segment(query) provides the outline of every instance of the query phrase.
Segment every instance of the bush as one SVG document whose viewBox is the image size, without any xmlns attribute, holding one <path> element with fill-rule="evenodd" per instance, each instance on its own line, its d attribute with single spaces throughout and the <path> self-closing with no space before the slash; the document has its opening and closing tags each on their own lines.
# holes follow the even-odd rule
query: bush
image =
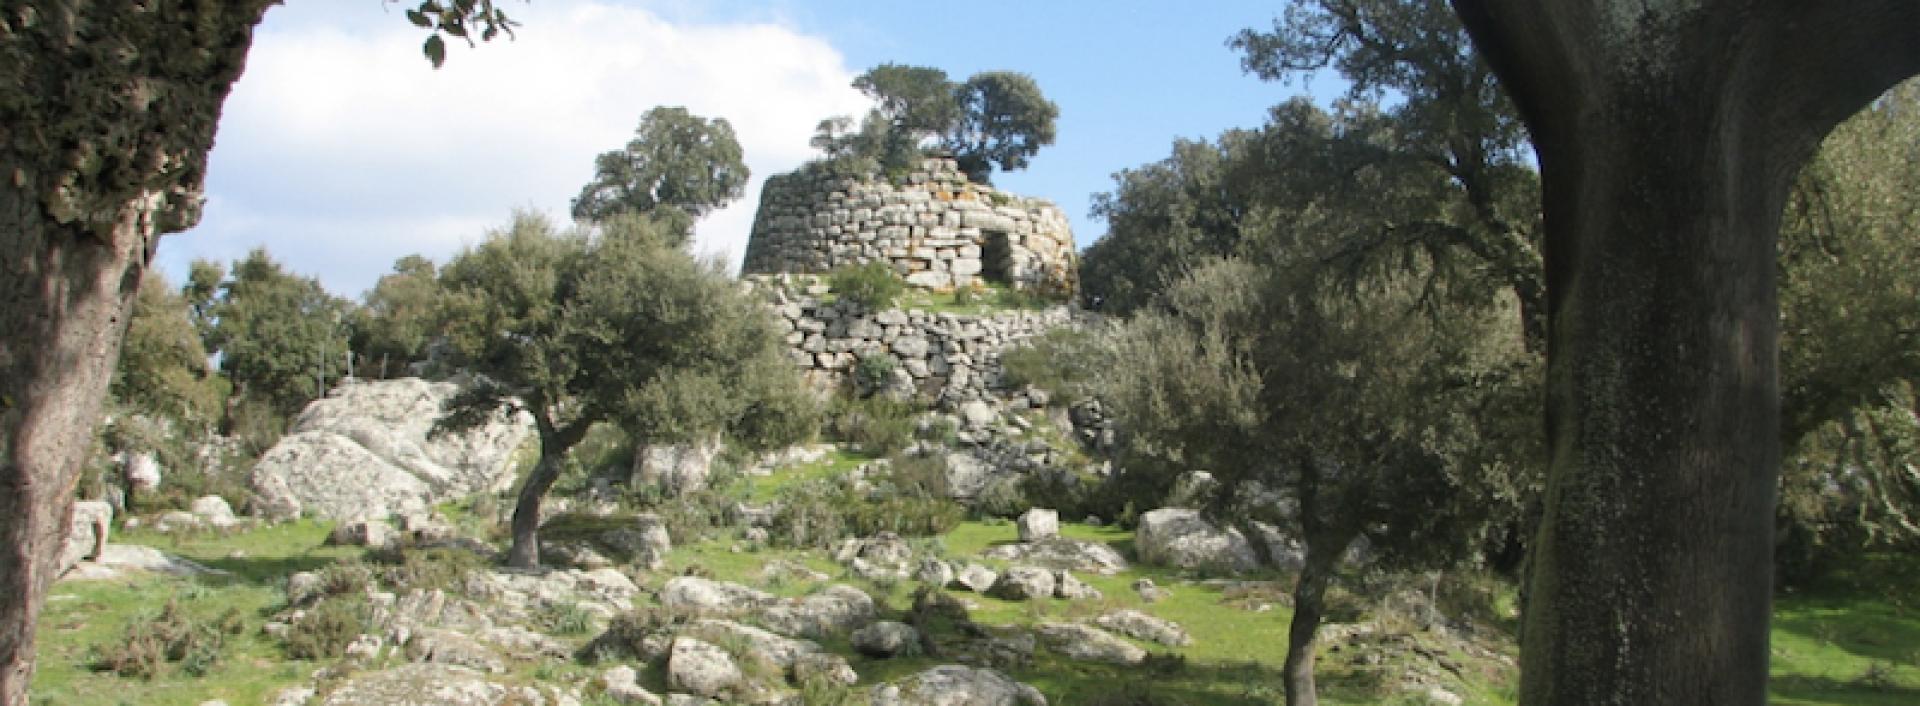
<svg viewBox="0 0 1920 706">
<path fill-rule="evenodd" d="M 853 368 L 852 378 L 857 390 L 861 396 L 868 396 L 887 389 L 892 383 L 898 363 L 894 357 L 885 353 L 860 354 Z"/>
<path fill-rule="evenodd" d="M 829 286 L 842 300 L 854 302 L 870 310 L 890 308 L 904 289 L 904 283 L 887 263 L 875 261 L 859 265 L 838 268 L 829 275 Z"/>
<path fill-rule="evenodd" d="M 572 602 L 542 604 L 534 618 L 536 623 L 549 633 L 559 635 L 578 635 L 588 633 L 593 627 L 593 614 Z"/>
<path fill-rule="evenodd" d="M 1096 373 L 1108 367 L 1111 349 L 1104 338 L 1092 332 L 1073 327 L 1056 327 L 1003 353 L 1000 358 L 1004 382 L 1015 387 L 1030 385 L 1053 392 L 1061 398 L 1059 402 L 1068 404 L 1090 397 Z"/>
<path fill-rule="evenodd" d="M 862 452 L 871 456 L 889 456 L 907 447 L 913 440 L 915 431 L 914 408 L 910 403 L 879 397 L 853 400 L 836 399 L 829 420 L 829 436 L 838 441 L 853 444 Z"/>
<path fill-rule="evenodd" d="M 158 675 L 165 664 L 177 663 L 184 674 L 196 677 L 205 676 L 220 661 L 227 636 L 241 634 L 245 625 L 238 611 L 230 608 L 212 619 L 194 615 L 176 599 L 170 599 L 158 614 L 138 616 L 127 626 L 123 637 L 107 645 L 96 645 L 91 649 L 89 662 L 94 670 L 114 673 L 119 676 L 151 679 Z"/>
<path fill-rule="evenodd" d="M 383 565 L 377 574 L 385 583 L 400 591 L 415 589 L 426 591 L 439 590 L 459 590 L 463 588 L 469 575 L 492 564 L 491 558 L 458 546 L 427 548 L 388 548 L 373 552 L 368 555 Z"/>
<path fill-rule="evenodd" d="M 889 460 L 890 479 L 896 494 L 904 497 L 945 499 L 949 497 L 950 489 L 947 477 L 948 467 L 944 459 L 937 456 L 918 456 L 896 455 Z"/>
<path fill-rule="evenodd" d="M 371 607 L 363 595 L 329 597 L 316 605 L 290 626 L 284 638 L 284 649 L 289 658 L 296 659 L 319 660 L 336 658 L 344 655 L 346 648 L 360 635 L 368 631 L 371 621 Z"/>
<path fill-rule="evenodd" d="M 952 501 L 942 498 L 895 495 L 869 498 L 828 482 L 817 481 L 792 487 L 773 522 L 772 533 L 776 540 L 789 546 L 805 548 L 827 548 L 845 538 L 871 536 L 884 530 L 906 536 L 933 536 L 950 531 L 964 519 L 964 508 Z"/>
</svg>

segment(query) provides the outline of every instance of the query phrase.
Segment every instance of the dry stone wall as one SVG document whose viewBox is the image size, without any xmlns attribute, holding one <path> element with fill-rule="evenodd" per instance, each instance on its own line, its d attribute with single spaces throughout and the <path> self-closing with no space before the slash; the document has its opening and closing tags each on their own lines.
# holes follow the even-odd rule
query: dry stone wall
<svg viewBox="0 0 1920 706">
<path fill-rule="evenodd" d="M 900 185 L 833 174 L 816 164 L 766 180 L 743 266 L 743 274 L 823 274 L 838 267 L 877 261 L 890 263 L 909 285 L 937 291 L 997 282 L 1018 289 L 1057 294 L 1071 293 L 1076 285 L 1073 240 L 1065 213 L 1048 201 L 1021 197 L 969 181 L 951 159 L 928 159 Z"/>
<path fill-rule="evenodd" d="M 756 276 L 747 278 L 777 312 L 776 325 L 782 329 L 794 361 L 817 386 L 829 388 L 843 384 L 865 356 L 885 355 L 893 359 L 894 378 L 890 386 L 928 399 L 954 402 L 991 398 L 1000 381 L 999 355 L 1010 346 L 1054 327 L 1073 324 L 1075 313 L 1068 306 L 973 315 L 894 309 L 870 311 L 855 303 L 824 300 L 825 287 L 804 278 Z"/>
</svg>

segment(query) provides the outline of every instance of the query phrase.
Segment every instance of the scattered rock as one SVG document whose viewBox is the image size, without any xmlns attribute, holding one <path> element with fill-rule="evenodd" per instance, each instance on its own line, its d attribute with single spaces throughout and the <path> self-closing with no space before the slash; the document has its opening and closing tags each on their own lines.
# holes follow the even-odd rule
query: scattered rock
<svg viewBox="0 0 1920 706">
<path fill-rule="evenodd" d="M 224 575 L 228 572 L 211 568 L 186 559 L 164 553 L 157 549 L 145 546 L 108 544 L 94 561 L 78 564 L 60 578 L 67 580 L 106 580 L 118 578 L 130 571 L 142 571 L 177 576 Z"/>
<path fill-rule="evenodd" d="M 297 686 L 282 689 L 274 694 L 266 703 L 270 706 L 306 706 L 316 694 L 317 690 L 311 687 L 303 687 Z"/>
<path fill-rule="evenodd" d="M 991 547 L 981 555 L 987 558 L 1014 561 L 1052 568 L 1110 575 L 1126 570 L 1129 564 L 1120 553 L 1104 543 L 1056 537 L 1040 541 L 1003 544 Z"/>
<path fill-rule="evenodd" d="M 708 697 L 716 697 L 739 685 L 744 677 L 734 659 L 719 647 L 688 637 L 678 637 L 673 640 L 667 663 L 669 689 Z"/>
<path fill-rule="evenodd" d="M 79 501 L 74 503 L 69 529 L 61 550 L 57 574 L 65 574 L 83 559 L 99 560 L 107 550 L 113 512 L 112 506 L 102 501 Z"/>
<path fill-rule="evenodd" d="M 737 584 L 690 576 L 681 576 L 668 580 L 659 593 L 658 600 L 662 606 L 673 612 L 684 615 L 729 617 L 745 614 L 772 604 L 777 600 L 773 595 Z"/>
<path fill-rule="evenodd" d="M 1009 600 L 1026 600 L 1036 598 L 1052 598 L 1055 592 L 1056 578 L 1052 570 L 1028 566 L 1015 566 L 1008 569 L 993 585 L 989 593 L 993 596 Z"/>
<path fill-rule="evenodd" d="M 1100 627 L 1134 638 L 1172 646 L 1186 646 L 1192 644 L 1191 638 L 1185 630 L 1176 623 L 1135 610 L 1123 609 L 1103 615 L 1095 620 Z"/>
<path fill-rule="evenodd" d="M 223 529 L 232 527 L 238 523 L 232 508 L 224 498 L 216 495 L 207 495 L 196 499 L 191 503 L 189 508 L 190 512 L 200 518 L 203 523 L 217 529 Z"/>
<path fill-rule="evenodd" d="M 714 436 L 702 441 L 670 444 L 652 444 L 636 451 L 629 488 L 660 488 L 670 496 L 701 490 L 707 487 L 712 465 L 725 447 L 719 436 Z"/>
<path fill-rule="evenodd" d="M 1059 537 L 1058 515 L 1057 511 L 1049 509 L 1033 508 L 1020 515 L 1016 522 L 1019 542 L 1035 542 Z"/>
<path fill-rule="evenodd" d="M 856 631 L 851 635 L 851 643 L 854 649 L 867 656 L 886 658 L 904 654 L 911 654 L 917 651 L 920 645 L 920 636 L 918 631 L 910 625 L 894 621 L 877 621 Z"/>
<path fill-rule="evenodd" d="M 978 430 L 987 428 L 998 419 L 998 415 L 987 402 L 979 400 L 971 400 L 961 404 L 957 411 L 963 423 L 970 429 Z"/>
<path fill-rule="evenodd" d="M 1106 631 L 1079 623 L 1044 622 L 1035 625 L 1035 631 L 1045 645 L 1060 655 L 1073 659 L 1127 665 L 1138 664 L 1146 658 L 1146 651 Z"/>
<path fill-rule="evenodd" d="M 321 701 L 321 706 L 363 706 L 367 704 L 384 704 L 411 706 L 542 706 L 561 703 L 560 699 L 551 699 L 534 688 L 511 686 L 490 680 L 483 673 L 464 667 L 442 664 L 416 663 L 381 671 L 354 674 Z"/>
<path fill-rule="evenodd" d="M 912 572 L 913 553 L 906 541 L 893 532 L 881 532 L 870 538 L 845 540 L 835 549 L 835 560 L 848 566 L 856 576 L 871 579 L 888 579 L 903 580 L 909 577 Z"/>
<path fill-rule="evenodd" d="M 922 560 L 919 567 L 914 576 L 915 580 L 932 586 L 943 587 L 952 582 L 956 575 L 952 565 L 947 562 L 935 558 L 929 557 Z"/>
<path fill-rule="evenodd" d="M 998 573 L 980 564 L 969 564 L 966 568 L 960 571 L 956 577 L 955 582 L 958 586 L 977 593 L 986 594 L 995 584 L 999 578 Z"/>
<path fill-rule="evenodd" d="M 827 581 L 830 577 L 826 574 L 809 568 L 797 562 L 784 559 L 773 559 L 762 566 L 761 576 L 764 581 L 775 581 L 796 580 L 815 583 Z"/>
<path fill-rule="evenodd" d="M 506 666 L 500 656 L 468 635 L 448 630 L 429 628 L 413 631 L 405 647 L 409 661 L 460 666 L 497 674 L 506 672 Z"/>
<path fill-rule="evenodd" d="M 162 481 L 162 469 L 153 455 L 149 453 L 139 453 L 127 456 L 123 468 L 123 472 L 127 481 L 136 493 L 145 493 L 157 490 Z"/>
<path fill-rule="evenodd" d="M 1047 702 L 1044 696 L 1032 686 L 1020 683 L 995 670 L 957 665 L 942 665 L 927 670 L 895 683 L 878 686 L 872 692 L 872 706 L 1046 706 Z"/>
<path fill-rule="evenodd" d="M 1098 589 L 1079 580 L 1066 570 L 1059 570 L 1056 574 L 1056 580 L 1054 594 L 1057 598 L 1071 600 L 1097 599 L 1104 596 Z"/>
<path fill-rule="evenodd" d="M 1143 563 L 1194 569 L 1210 569 L 1239 573 L 1258 568 L 1258 559 L 1249 540 L 1237 529 L 1222 530 L 1209 523 L 1195 510 L 1176 508 L 1161 508 L 1140 516 L 1136 531 L 1136 548 Z"/>
<path fill-rule="evenodd" d="M 630 666 L 622 665 L 610 669 L 602 673 L 599 680 L 603 693 L 617 704 L 641 704 L 647 706 L 659 706 L 663 703 L 659 697 L 638 685 L 638 672 Z"/>
<path fill-rule="evenodd" d="M 851 586 L 836 584 L 808 596 L 768 607 L 760 613 L 760 621 L 774 631 L 784 635 L 819 639 L 845 634 L 874 620 L 876 613 L 875 603 L 867 593 Z"/>
<path fill-rule="evenodd" d="M 1133 582 L 1132 587 L 1143 602 L 1152 603 L 1171 597 L 1171 591 L 1157 586 L 1150 578 L 1140 578 Z"/>
<path fill-rule="evenodd" d="M 382 548 L 393 542 L 395 535 L 394 528 L 382 519 L 357 519 L 342 522 L 336 526 L 329 538 L 330 543 L 341 546 L 362 546 L 372 548 Z"/>
</svg>

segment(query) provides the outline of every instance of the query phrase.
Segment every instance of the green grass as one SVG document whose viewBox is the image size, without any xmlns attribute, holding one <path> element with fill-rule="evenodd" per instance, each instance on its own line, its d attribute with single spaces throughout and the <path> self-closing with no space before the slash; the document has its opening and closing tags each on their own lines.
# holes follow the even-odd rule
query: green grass
<svg viewBox="0 0 1920 706">
<path fill-rule="evenodd" d="M 116 543 L 147 544 L 225 571 L 228 575 L 185 578 L 141 574 L 107 581 L 69 581 L 54 585 L 39 624 L 38 665 L 30 696 L 36 705 L 129 703 L 190 706 L 214 698 L 237 704 L 261 703 L 279 689 L 304 682 L 316 665 L 286 660 L 276 641 L 259 631 L 268 614 L 282 604 L 284 576 L 360 554 L 357 549 L 321 546 L 331 527 L 323 522 L 301 521 L 245 532 L 226 534 L 209 532 L 165 535 L 135 531 L 115 535 Z M 171 665 L 150 681 L 92 671 L 88 656 L 93 647 L 123 641 L 129 622 L 156 612 L 171 598 L 178 599 L 192 615 L 204 618 L 232 609 L 240 615 L 246 627 L 226 641 L 220 660 L 206 676 L 192 678 Z"/>
<path fill-rule="evenodd" d="M 837 447 L 819 461 L 791 468 L 778 469 L 768 476 L 760 477 L 742 475 L 726 492 L 750 503 L 763 503 L 778 499 L 792 486 L 812 481 L 836 477 L 849 472 L 861 465 L 876 460 L 873 456 L 843 448 Z"/>
<path fill-rule="evenodd" d="M 1913 590 L 1920 582 L 1920 557 L 1864 556 L 1847 570 L 1807 589 L 1777 597 L 1772 630 L 1772 677 L 1770 685 L 1772 703 L 1791 706 L 1839 705 L 1886 706 L 1920 704 L 1920 595 Z"/>
</svg>

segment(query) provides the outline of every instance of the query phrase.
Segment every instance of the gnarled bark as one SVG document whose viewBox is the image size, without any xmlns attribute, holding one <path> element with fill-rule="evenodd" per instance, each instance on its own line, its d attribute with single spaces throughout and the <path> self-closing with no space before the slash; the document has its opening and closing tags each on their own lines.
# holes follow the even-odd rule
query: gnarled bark
<svg viewBox="0 0 1920 706">
<path fill-rule="evenodd" d="M 269 3 L 263 0 L 41 1 L 0 4 L 0 253 L 0 388 L 0 704 L 24 704 L 33 669 L 34 628 L 66 532 L 74 489 L 115 363 L 136 291 L 160 236 L 192 226 L 198 216 L 205 160 L 223 100 L 241 71 L 253 28 Z"/>
<path fill-rule="evenodd" d="M 1534 546 L 1522 648 L 1522 704 L 1765 704 L 1773 508 L 1779 460 L 1775 243 L 1784 200 L 1796 172 L 1834 125 L 1920 66 L 1920 4 L 1905 0 L 1823 3 L 1780 0 L 1643 2 L 1639 0 L 1452 0 L 1477 43 L 1509 90 L 1531 129 L 1542 170 L 1549 327 L 1548 432 L 1552 456 L 1543 525 Z"/>
</svg>

